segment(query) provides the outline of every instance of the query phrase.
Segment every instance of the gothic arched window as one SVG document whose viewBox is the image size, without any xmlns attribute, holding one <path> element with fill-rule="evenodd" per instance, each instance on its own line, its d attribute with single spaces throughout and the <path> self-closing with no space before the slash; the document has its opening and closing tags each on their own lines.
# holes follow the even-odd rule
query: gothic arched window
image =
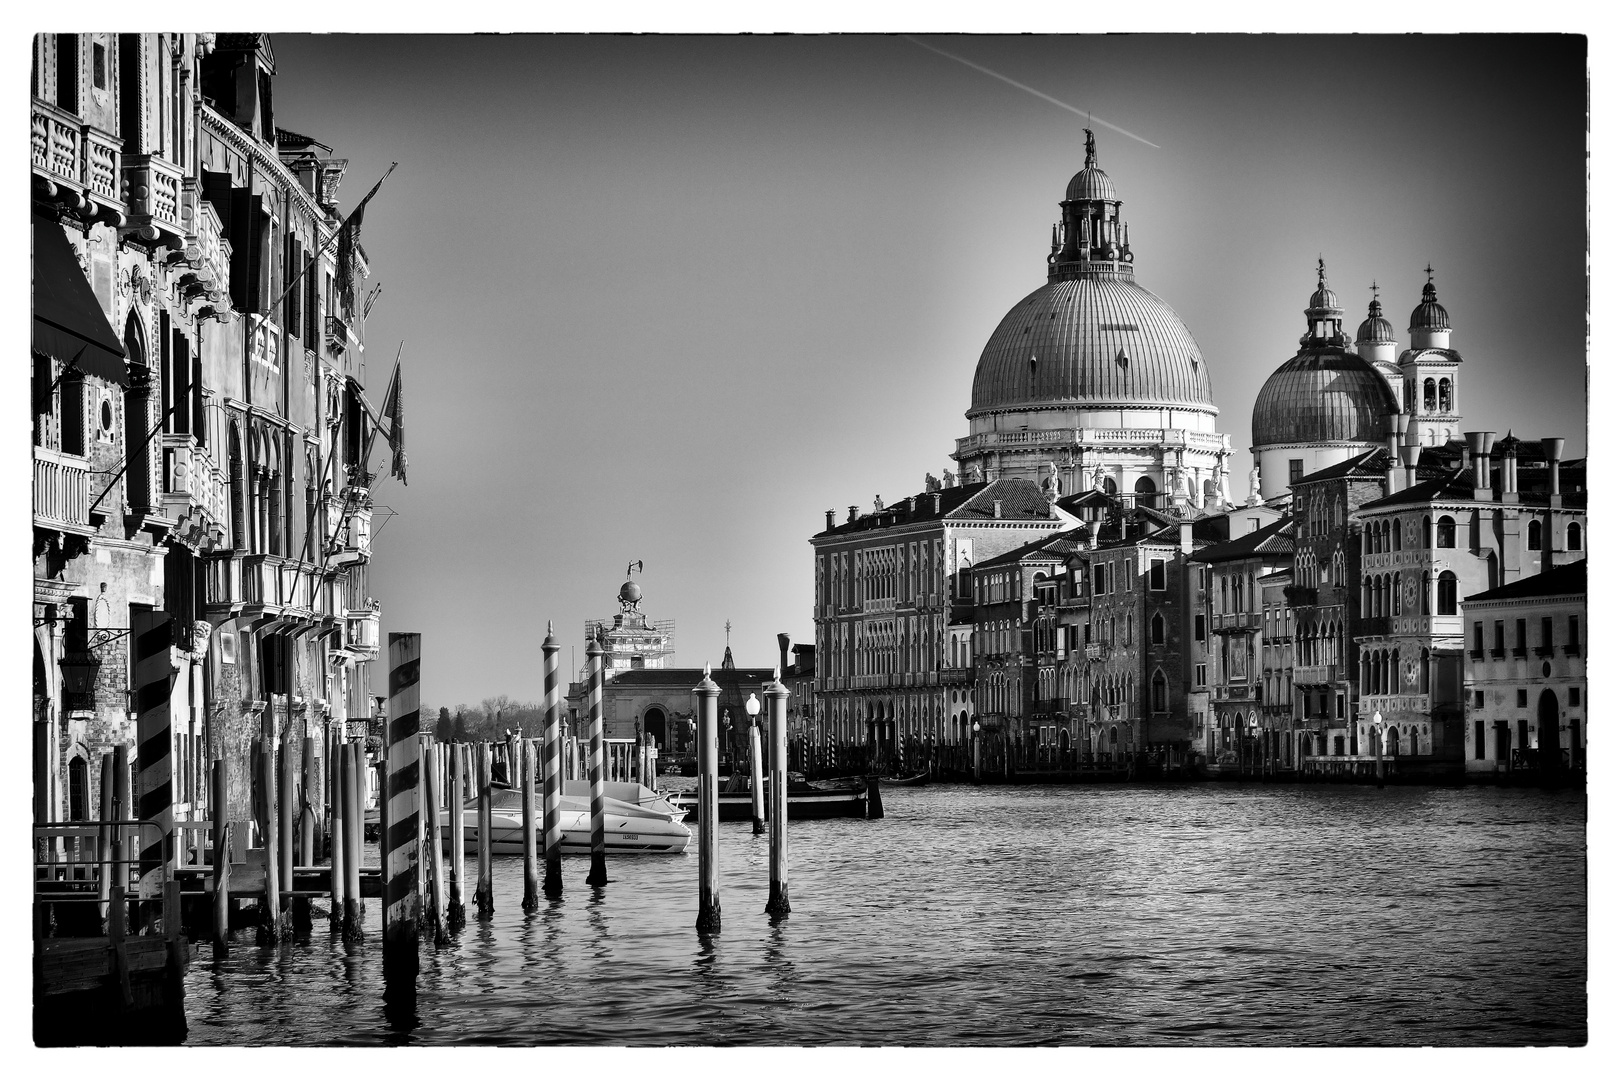
<svg viewBox="0 0 1620 1080">
<path fill-rule="evenodd" d="M 1162 670 L 1155 670 L 1151 683 L 1151 703 L 1152 711 L 1156 713 L 1164 713 L 1168 711 L 1168 692 L 1167 681 Z"/>
<path fill-rule="evenodd" d="M 1152 618 L 1150 631 L 1152 644 L 1160 645 L 1164 644 L 1165 638 L 1164 631 L 1165 627 L 1164 620 L 1161 614 L 1156 612 Z"/>
</svg>

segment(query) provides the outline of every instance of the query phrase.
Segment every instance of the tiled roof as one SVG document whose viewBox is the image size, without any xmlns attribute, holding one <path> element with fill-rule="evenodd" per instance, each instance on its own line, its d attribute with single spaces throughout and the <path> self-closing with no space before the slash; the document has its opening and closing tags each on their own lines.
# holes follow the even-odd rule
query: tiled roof
<svg viewBox="0 0 1620 1080">
<path fill-rule="evenodd" d="M 1540 596 L 1555 596 L 1584 595 L 1586 591 L 1586 570 L 1587 560 L 1583 559 L 1479 593 L 1464 598 L 1466 602 L 1516 599 Z"/>
<path fill-rule="evenodd" d="M 904 499 L 884 506 L 884 511 L 871 511 L 858 515 L 854 522 L 845 521 L 815 535 L 822 537 L 870 531 L 923 521 L 949 519 L 955 521 L 995 520 L 995 502 L 1001 502 L 1001 519 L 1032 521 L 1049 521 L 1045 494 L 1037 484 L 1024 479 L 1004 478 L 995 481 L 964 485 L 914 495 L 912 511 L 907 512 Z M 939 511 L 934 510 L 935 495 L 939 496 Z"/>
<path fill-rule="evenodd" d="M 1250 557 L 1257 554 L 1283 554 L 1294 551 L 1293 534 L 1294 523 L 1292 518 L 1285 517 L 1234 540 L 1208 548 L 1191 557 L 1194 561 L 1207 562 L 1224 562 Z"/>
<path fill-rule="evenodd" d="M 976 569 L 1004 565 L 1013 565 L 1026 559 L 1039 556 L 1051 561 L 1062 561 L 1071 553 L 1086 548 L 1088 531 L 1083 527 L 1054 535 L 1042 537 L 978 564 Z"/>
<path fill-rule="evenodd" d="M 1472 471 L 1459 468 L 1393 494 L 1363 504 L 1358 511 L 1374 510 L 1403 505 L 1421 504 L 1437 499 L 1455 500 L 1471 498 L 1473 492 Z"/>
</svg>

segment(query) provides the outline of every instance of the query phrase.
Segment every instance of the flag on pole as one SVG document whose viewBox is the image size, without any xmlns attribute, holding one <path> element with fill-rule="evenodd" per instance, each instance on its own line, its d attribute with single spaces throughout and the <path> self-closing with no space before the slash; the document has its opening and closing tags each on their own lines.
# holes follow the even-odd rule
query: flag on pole
<svg viewBox="0 0 1620 1080">
<path fill-rule="evenodd" d="M 393 455 L 391 466 L 391 475 L 398 477 L 402 483 L 407 483 L 406 477 L 407 459 L 404 446 L 404 431 L 402 397 L 402 374 L 400 364 L 396 360 L 396 369 L 391 379 L 382 409 L 382 415 L 390 421 L 387 439 Z"/>
<path fill-rule="evenodd" d="M 354 283 L 358 244 L 366 206 L 398 164 L 393 162 L 387 171 L 359 202 L 340 228 L 337 240 L 337 272 L 336 287 L 344 310 L 352 312 L 354 308 Z"/>
</svg>

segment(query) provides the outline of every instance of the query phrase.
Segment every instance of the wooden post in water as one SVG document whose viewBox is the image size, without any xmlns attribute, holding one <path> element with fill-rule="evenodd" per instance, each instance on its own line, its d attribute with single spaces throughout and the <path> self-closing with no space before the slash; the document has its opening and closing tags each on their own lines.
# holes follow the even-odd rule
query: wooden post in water
<svg viewBox="0 0 1620 1080">
<path fill-rule="evenodd" d="M 274 945 L 279 943 L 283 920 L 281 913 L 279 839 L 279 821 L 275 763 L 277 755 L 273 736 L 267 735 L 257 740 L 262 750 L 259 756 L 260 767 L 258 780 L 264 797 L 264 912 L 258 935 L 260 945 Z"/>
<path fill-rule="evenodd" d="M 156 826 L 138 832 L 139 872 L 137 896 L 140 914 L 139 927 L 152 930 L 161 910 L 162 886 L 166 868 L 174 863 L 173 729 L 170 703 L 175 674 L 170 660 L 173 641 L 169 614 L 160 610 L 130 612 L 134 699 L 138 717 L 136 725 L 137 764 L 136 793 L 138 805 L 131 806 L 132 816 Z"/>
<path fill-rule="evenodd" d="M 224 760 L 214 760 L 211 765 L 210 788 L 210 806 L 213 817 L 213 867 L 214 889 L 212 938 L 214 954 L 217 958 L 228 955 L 230 870 L 230 849 L 229 824 L 226 818 L 228 805 L 227 776 Z"/>
<path fill-rule="evenodd" d="M 475 905 L 478 917 L 487 919 L 493 915 L 491 838 L 492 826 L 491 799 L 492 747 L 488 742 L 478 744 L 477 806 L 477 885 L 475 895 Z"/>
<path fill-rule="evenodd" d="M 296 823 L 295 773 L 293 743 L 288 739 L 282 741 L 276 757 L 277 768 L 279 820 L 278 824 L 279 850 L 278 886 L 281 895 L 279 908 L 285 913 L 284 921 L 290 925 L 292 918 L 295 860 L 295 848 L 299 833 Z"/>
<path fill-rule="evenodd" d="M 756 716 L 750 716 L 749 728 L 750 750 L 750 777 L 752 822 L 754 835 L 764 834 L 765 797 L 764 781 L 761 757 L 761 735 L 759 722 Z"/>
<path fill-rule="evenodd" d="M 426 748 L 427 756 L 423 771 L 425 784 L 423 817 L 426 823 L 426 847 L 423 861 L 429 865 L 431 884 L 427 896 L 428 922 L 436 949 L 448 944 L 444 917 L 445 895 L 445 876 L 440 819 L 440 791 L 441 777 L 440 762 L 444 748 L 431 741 Z"/>
<path fill-rule="evenodd" d="M 545 700 L 545 722 L 543 746 L 543 814 L 545 873 L 543 889 L 546 896 L 554 899 L 562 895 L 560 801 L 562 786 L 560 750 L 561 724 L 561 694 L 558 677 L 558 656 L 560 648 L 549 621 L 547 635 L 542 644 Z"/>
<path fill-rule="evenodd" d="M 721 688 L 711 679 L 710 668 L 706 663 L 703 679 L 693 691 L 697 698 L 698 725 L 697 732 L 699 767 L 698 787 L 699 803 L 698 819 L 699 835 L 699 903 L 696 927 L 700 933 L 717 933 L 721 928 L 721 909 L 716 851 L 716 836 L 718 825 L 718 788 L 717 701 Z"/>
<path fill-rule="evenodd" d="M 344 925 L 344 893 L 346 881 L 343 859 L 346 836 L 343 823 L 345 802 L 343 784 L 344 762 L 344 744 L 336 728 L 327 731 L 326 749 L 329 822 L 327 832 L 330 887 L 330 930 L 341 935 Z"/>
<path fill-rule="evenodd" d="M 464 843 L 465 837 L 464 818 L 465 787 L 463 781 L 467 746 L 459 741 L 449 744 L 450 767 L 448 771 L 449 781 L 448 814 L 450 862 L 447 916 L 447 924 L 450 931 L 459 931 L 465 924 L 464 884 L 466 879 Z"/>
<path fill-rule="evenodd" d="M 433 744 L 432 736 L 419 732 L 415 737 L 420 766 L 416 781 L 419 810 L 417 818 L 416 846 L 419 856 L 416 862 L 414 892 L 417 898 L 417 917 L 420 929 L 426 930 L 429 925 L 429 909 L 426 900 L 430 883 L 430 862 L 426 846 L 427 838 L 427 822 L 435 810 L 426 798 L 426 774 Z"/>
<path fill-rule="evenodd" d="M 104 824 L 98 828 L 98 907 L 101 923 L 105 927 L 110 899 L 110 891 L 114 874 L 112 858 L 114 834 L 114 825 Z M 115 802 L 114 752 L 108 751 L 101 755 L 100 792 L 97 817 L 106 822 L 112 821 Z"/>
<path fill-rule="evenodd" d="M 422 778 L 418 688 L 421 652 L 420 633 L 389 633 L 389 706 L 384 744 L 385 780 L 379 793 L 379 808 L 386 799 L 385 831 L 379 843 L 382 854 L 384 952 L 383 957 L 384 997 L 389 1006 L 414 1008 L 419 961 L 418 906 L 420 899 L 417 874 L 420 863 L 419 786 Z"/>
<path fill-rule="evenodd" d="M 535 767 L 536 763 L 536 753 L 533 739 L 519 739 L 520 768 L 522 804 L 524 877 L 524 892 L 521 906 L 524 911 L 534 911 L 539 905 L 540 882 L 537 864 Z"/>
<path fill-rule="evenodd" d="M 360 871 L 363 855 L 363 798 L 361 792 L 364 746 L 359 742 L 344 742 L 343 747 L 343 860 L 344 878 L 343 939 L 349 942 L 359 942 L 364 934 L 361 914 Z"/>
<path fill-rule="evenodd" d="M 770 872 L 769 895 L 765 913 L 779 917 L 790 913 L 786 864 L 787 860 L 787 702 L 789 691 L 781 681 L 779 668 L 772 682 L 764 689 L 767 705 L 771 751 L 770 767 Z"/>
<path fill-rule="evenodd" d="M 318 865 L 318 859 L 315 853 L 316 789 L 311 785 L 315 773 L 314 760 L 314 739 L 307 735 L 302 739 L 299 785 L 299 816 L 298 863 L 306 868 Z M 307 934 L 312 926 L 310 896 L 296 894 L 293 899 L 293 924 L 296 932 Z M 288 889 L 293 887 L 289 877 Z"/>
<path fill-rule="evenodd" d="M 590 788 L 591 798 L 591 864 L 586 883 L 591 886 L 602 887 L 607 883 L 605 860 L 605 801 L 603 769 L 603 660 L 604 648 L 593 638 L 586 650 L 589 673 Z"/>
</svg>

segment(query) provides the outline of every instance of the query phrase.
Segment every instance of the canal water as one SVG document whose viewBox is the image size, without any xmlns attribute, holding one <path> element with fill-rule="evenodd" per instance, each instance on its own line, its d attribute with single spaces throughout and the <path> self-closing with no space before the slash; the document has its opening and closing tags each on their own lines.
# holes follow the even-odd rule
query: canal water
<svg viewBox="0 0 1620 1080">
<path fill-rule="evenodd" d="M 695 932 L 697 853 L 609 860 L 610 883 L 600 893 L 585 886 L 588 858 L 564 859 L 565 897 L 529 915 L 521 911 L 522 859 L 496 859 L 496 913 L 439 951 L 424 947 L 415 1018 L 392 1023 L 382 1007 L 379 901 L 368 901 L 366 942 L 347 948 L 319 928 L 311 944 L 258 950 L 246 932 L 223 963 L 199 949 L 185 984 L 190 1044 L 501 1045 L 1465 1045 L 1584 1044 L 1587 1034 L 1585 795 L 1510 789 L 1199 784 L 1195 786 L 992 787 L 950 786 L 884 790 L 885 819 L 793 823 L 790 832 L 790 916 L 774 924 L 766 914 L 768 843 L 745 822 L 719 826 L 723 930 L 711 939 Z"/>
</svg>

